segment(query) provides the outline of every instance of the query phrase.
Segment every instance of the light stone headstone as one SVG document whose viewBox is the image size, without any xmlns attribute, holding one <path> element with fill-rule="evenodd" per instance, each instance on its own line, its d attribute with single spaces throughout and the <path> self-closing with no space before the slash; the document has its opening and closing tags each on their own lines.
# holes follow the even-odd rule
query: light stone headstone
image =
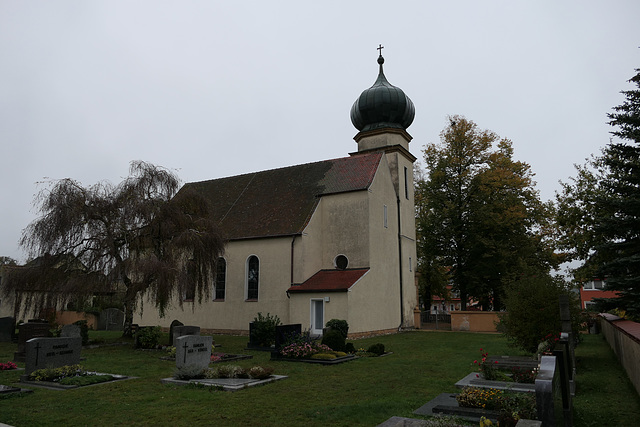
<svg viewBox="0 0 640 427">
<path fill-rule="evenodd" d="M 13 335 L 15 332 L 15 319 L 12 317 L 2 317 L 0 320 L 0 342 L 11 342 Z"/>
<path fill-rule="evenodd" d="M 179 369 L 183 367 L 195 367 L 200 368 L 203 370 L 207 368 L 210 362 L 212 345 L 212 336 L 187 335 L 176 338 L 176 368 Z"/>
<path fill-rule="evenodd" d="M 54 368 L 79 363 L 82 344 L 82 337 L 66 337 L 64 338 L 34 338 L 27 341 L 25 347 L 26 352 L 25 367 L 25 372 L 27 376 L 36 370 L 46 368 Z"/>
<path fill-rule="evenodd" d="M 68 325 L 64 325 L 61 330 L 60 337 L 82 337 L 81 333 L 81 329 L 80 326 L 74 324 L 70 324 Z"/>
<path fill-rule="evenodd" d="M 200 336 L 200 326 L 182 326 L 175 326 L 172 328 L 173 334 L 173 338 L 172 345 L 177 347 L 177 338 L 182 336 L 193 335 Z"/>
</svg>

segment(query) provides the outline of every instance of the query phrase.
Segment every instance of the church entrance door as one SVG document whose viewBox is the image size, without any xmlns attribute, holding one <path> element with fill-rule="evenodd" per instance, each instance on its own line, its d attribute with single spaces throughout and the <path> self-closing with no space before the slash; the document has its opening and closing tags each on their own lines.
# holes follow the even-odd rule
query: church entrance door
<svg viewBox="0 0 640 427">
<path fill-rule="evenodd" d="M 323 299 L 311 299 L 311 308 L 310 312 L 311 316 L 311 335 L 322 335 L 324 324 L 324 303 Z"/>
</svg>

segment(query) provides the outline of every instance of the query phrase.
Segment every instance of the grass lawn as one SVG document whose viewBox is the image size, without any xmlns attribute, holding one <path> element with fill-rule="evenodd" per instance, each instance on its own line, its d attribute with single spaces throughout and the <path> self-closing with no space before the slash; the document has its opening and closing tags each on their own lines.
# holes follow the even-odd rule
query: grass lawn
<svg viewBox="0 0 640 427">
<path fill-rule="evenodd" d="M 160 384 L 160 378 L 173 376 L 174 362 L 160 360 L 163 352 L 135 350 L 129 345 L 82 349 L 85 369 L 139 377 L 131 380 L 64 391 L 37 389 L 31 394 L 0 399 L 0 422 L 16 426 L 49 425 L 190 425 L 195 424 L 231 426 L 374 426 L 393 416 L 420 418 L 411 412 L 442 392 L 456 392 L 454 383 L 470 372 L 481 347 L 493 355 L 520 355 L 520 351 L 510 348 L 502 335 L 454 332 L 420 331 L 354 341 L 355 347 L 366 347 L 380 341 L 394 354 L 379 358 L 364 358 L 338 365 L 328 366 L 287 362 L 271 362 L 265 352 L 245 350 L 247 337 L 215 336 L 214 340 L 225 353 L 253 354 L 255 358 L 234 363 L 247 368 L 257 364 L 275 367 L 275 373 L 289 378 L 272 384 L 231 393 L 193 387 L 182 387 Z M 601 335 L 588 335 L 577 349 L 578 365 L 577 395 L 575 399 L 576 426 L 605 425 L 636 425 L 640 416 L 640 399 Z M 0 362 L 12 360 L 16 344 L 0 343 Z M 19 379 L 19 371 L 0 372 L 0 384 L 10 385 Z M 120 340 L 116 333 L 91 332 L 92 339 Z"/>
</svg>

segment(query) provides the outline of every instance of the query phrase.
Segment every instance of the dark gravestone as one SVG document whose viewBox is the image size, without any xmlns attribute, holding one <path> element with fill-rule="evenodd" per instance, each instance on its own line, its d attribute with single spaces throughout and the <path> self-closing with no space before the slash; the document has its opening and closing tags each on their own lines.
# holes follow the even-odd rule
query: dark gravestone
<svg viewBox="0 0 640 427">
<path fill-rule="evenodd" d="M 553 354 L 556 358 L 559 379 L 562 398 L 562 408 L 565 425 L 572 425 L 573 418 L 572 413 L 572 399 L 570 381 L 570 374 L 568 348 L 565 343 L 559 342 L 553 350 Z"/>
<path fill-rule="evenodd" d="M 2 317 L 0 320 L 0 342 L 11 342 L 15 333 L 15 319 L 12 317 Z"/>
<path fill-rule="evenodd" d="M 193 335 L 200 336 L 200 326 L 177 326 L 172 328 L 173 332 L 173 336 L 172 345 L 177 347 L 177 338 L 184 336 Z"/>
<path fill-rule="evenodd" d="M 557 358 L 554 356 L 542 356 L 541 360 L 540 369 L 535 381 L 536 403 L 537 418 L 546 427 L 556 427 L 569 426 L 572 424 L 565 424 L 563 417 L 563 406 L 559 370 L 557 364 Z"/>
<path fill-rule="evenodd" d="M 73 338 L 78 337 L 82 338 L 80 326 L 73 324 L 69 324 L 71 325 L 64 325 L 61 330 L 60 337 Z"/>
<path fill-rule="evenodd" d="M 568 295 L 561 295 L 559 298 L 560 309 L 561 329 L 562 332 L 570 333 L 574 332 L 572 330 L 570 308 L 570 301 Z"/>
<path fill-rule="evenodd" d="M 275 341 L 275 352 L 279 353 L 280 350 L 284 343 L 285 343 L 293 336 L 302 334 L 302 324 L 289 324 L 287 325 L 280 325 L 276 326 Z"/>
<path fill-rule="evenodd" d="M 26 354 L 25 363 L 25 374 L 28 375 L 36 370 L 46 368 L 54 368 L 69 365 L 73 365 L 79 363 L 82 344 L 82 337 L 76 337 L 74 338 L 69 337 L 65 338 L 34 338 L 27 341 L 25 347 Z"/>
<path fill-rule="evenodd" d="M 562 348 L 564 352 L 566 361 L 567 369 L 567 375 L 569 383 L 570 389 L 570 393 L 573 397 L 575 394 L 575 384 L 576 368 L 575 351 L 574 342 L 572 338 L 572 334 L 562 332 L 559 340 L 556 344 L 556 348 Z"/>
<path fill-rule="evenodd" d="M 98 330 L 117 331 L 124 331 L 124 325 L 125 315 L 123 311 L 116 308 L 109 308 L 102 311 L 99 316 L 98 321 Z"/>
<path fill-rule="evenodd" d="M 176 338 L 176 368 L 191 367 L 203 370 L 207 368 L 210 362 L 212 345 L 212 336 L 189 335 L 185 335 Z"/>
<path fill-rule="evenodd" d="M 31 339 L 41 337 L 51 337 L 50 324 L 43 320 L 30 320 L 26 323 L 23 323 L 18 326 L 18 346 L 17 350 L 14 354 L 14 362 L 24 362 L 26 354 L 25 349 L 26 342 Z"/>
<path fill-rule="evenodd" d="M 177 320 L 173 320 L 170 325 L 169 332 L 169 345 L 175 346 L 174 335 L 174 327 L 183 326 L 185 325 L 181 322 Z"/>
</svg>

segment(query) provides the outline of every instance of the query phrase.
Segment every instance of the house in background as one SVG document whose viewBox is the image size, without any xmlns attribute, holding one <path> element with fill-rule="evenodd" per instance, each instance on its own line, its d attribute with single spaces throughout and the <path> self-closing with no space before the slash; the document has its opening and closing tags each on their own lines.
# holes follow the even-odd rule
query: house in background
<svg viewBox="0 0 640 427">
<path fill-rule="evenodd" d="M 435 295 L 432 296 L 430 311 L 431 314 L 449 314 L 454 311 L 460 311 L 462 306 L 460 296 L 460 292 L 452 289 L 453 285 L 447 285 L 447 297 L 445 298 Z"/>
<path fill-rule="evenodd" d="M 359 335 L 383 333 L 414 327 L 414 309 L 417 304 L 415 281 L 416 251 L 413 164 L 416 159 L 409 151 L 410 136 L 406 130 L 414 118 L 414 105 L 402 90 L 390 84 L 383 73 L 384 59 L 379 55 L 379 75 L 373 86 L 362 93 L 351 108 L 351 121 L 359 131 L 355 137 L 357 151 L 346 157 L 201 182 L 187 183 L 184 188 L 197 191 L 209 200 L 213 213 L 227 241 L 224 256 L 219 260 L 218 271 L 211 299 L 200 304 L 190 301 L 193 295 L 185 295 L 182 308 L 175 302 L 161 319 L 149 301 L 144 301 L 146 309 L 133 320 L 140 325 L 160 325 L 167 328 L 173 319 L 216 333 L 246 333 L 257 313 L 277 315 L 283 323 L 299 323 L 314 334 L 321 334 L 326 321 L 333 318 L 347 320 L 350 334 Z"/>
<path fill-rule="evenodd" d="M 617 292 L 605 290 L 606 286 L 606 281 L 599 279 L 595 279 L 589 282 L 585 282 L 580 286 L 579 290 L 581 306 L 582 309 L 588 309 L 590 305 L 595 303 L 591 301 L 595 298 L 615 298 L 618 296 Z"/>
</svg>

